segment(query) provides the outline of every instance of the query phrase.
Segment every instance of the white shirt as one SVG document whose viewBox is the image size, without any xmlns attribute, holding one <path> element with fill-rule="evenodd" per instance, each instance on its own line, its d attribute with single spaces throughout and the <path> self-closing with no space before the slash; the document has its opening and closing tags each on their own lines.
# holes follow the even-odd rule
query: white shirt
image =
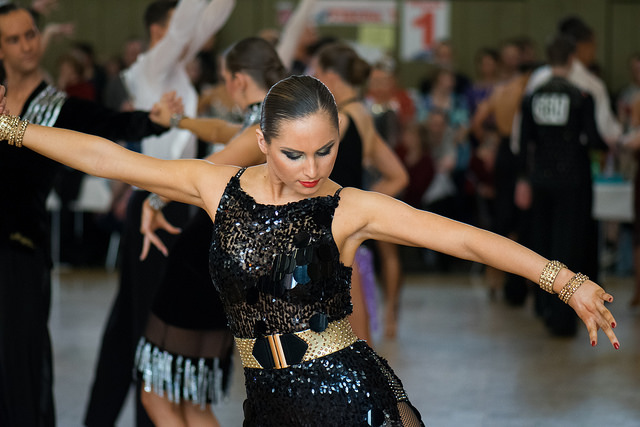
<svg viewBox="0 0 640 427">
<path fill-rule="evenodd" d="M 197 112 L 197 93 L 186 72 L 186 64 L 193 60 L 204 44 L 226 21 L 234 7 L 236 0 L 180 0 L 172 16 L 166 35 L 152 48 L 138 57 L 135 63 L 121 73 L 135 109 L 148 110 L 167 92 L 174 91 L 182 98 L 185 115 L 193 117 Z M 142 152 L 147 155 L 163 159 L 193 158 L 196 154 L 196 137 L 187 130 L 172 129 L 160 135 L 142 139 Z"/>
</svg>

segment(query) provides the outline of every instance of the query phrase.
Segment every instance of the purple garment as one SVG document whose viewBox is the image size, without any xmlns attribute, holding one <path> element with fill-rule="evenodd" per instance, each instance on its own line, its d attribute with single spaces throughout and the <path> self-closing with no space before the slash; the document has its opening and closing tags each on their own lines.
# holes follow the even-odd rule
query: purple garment
<svg viewBox="0 0 640 427">
<path fill-rule="evenodd" d="M 362 290 L 364 294 L 367 311 L 369 315 L 369 325 L 372 335 L 378 332 L 380 326 L 377 311 L 377 299 L 375 277 L 373 254 L 366 246 L 360 246 L 356 253 L 355 262 L 358 266 L 361 276 Z"/>
</svg>

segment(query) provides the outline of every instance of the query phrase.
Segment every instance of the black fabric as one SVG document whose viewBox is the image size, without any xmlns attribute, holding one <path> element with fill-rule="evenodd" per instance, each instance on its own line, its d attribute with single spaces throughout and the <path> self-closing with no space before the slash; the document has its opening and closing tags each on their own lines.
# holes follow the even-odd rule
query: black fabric
<svg viewBox="0 0 640 427">
<path fill-rule="evenodd" d="M 285 334 L 308 329 L 312 318 L 319 313 L 324 313 L 329 321 L 344 319 L 351 313 L 350 288 L 351 269 L 340 262 L 339 253 L 331 232 L 333 216 L 339 202 L 339 190 L 335 195 L 310 198 L 280 206 L 259 204 L 240 187 L 241 170 L 228 184 L 216 212 L 210 258 L 211 277 L 221 296 L 232 332 L 239 338 L 260 337 L 273 333 Z M 330 355 L 281 369 L 244 369 L 247 398 L 244 405 L 246 426 L 268 426 L 299 425 L 312 426 L 345 425 L 353 426 L 368 425 L 368 418 L 384 420 L 384 426 L 405 426 L 422 425 L 419 414 L 412 410 L 401 413 L 399 407 L 408 400 L 401 383 L 386 362 L 361 340 L 348 347 Z"/>
<path fill-rule="evenodd" d="M 510 142 L 510 138 L 502 138 L 498 147 L 494 166 L 495 186 L 495 213 L 492 223 L 492 231 L 503 236 L 508 236 L 518 230 L 518 224 L 521 214 L 519 208 L 515 205 L 514 196 L 517 177 L 517 165 L 516 158 L 509 146 Z"/>
<path fill-rule="evenodd" d="M 4 427 L 34 427 L 55 426 L 55 418 L 52 391 L 52 363 L 48 321 L 50 305 L 50 278 L 48 261 L 41 251 L 33 251 L 18 245 L 7 247 L 6 243 L 0 243 L 0 302 L 2 306 L 0 310 L 0 425 Z"/>
<path fill-rule="evenodd" d="M 85 419 L 85 425 L 91 426 L 114 425 L 131 385 L 134 366 L 135 352 L 138 342 L 144 331 L 153 297 L 165 271 L 166 259 L 158 250 L 151 250 L 146 260 L 140 262 L 139 257 L 142 248 L 143 236 L 140 232 L 140 221 L 142 205 L 149 192 L 144 191 L 134 191 L 129 201 L 124 231 L 121 240 L 121 271 L 118 293 L 110 312 L 109 318 L 102 339 L 100 354 L 95 371 L 95 375 Z M 168 205 L 163 212 L 168 221 L 177 226 L 182 226 L 187 222 L 189 215 L 189 205 L 175 202 Z M 177 236 L 159 230 L 159 235 L 170 251 Z M 137 406 L 138 425 L 151 425 L 142 406 Z"/>
<path fill-rule="evenodd" d="M 521 145 L 518 161 L 520 174 L 530 182 L 533 196 L 531 209 L 530 246 L 533 250 L 550 259 L 560 260 L 572 269 L 586 274 L 594 280 L 598 280 L 597 243 L 597 224 L 592 217 L 592 182 L 589 153 L 590 148 L 602 150 L 607 148 L 596 128 L 594 104 L 591 96 L 572 85 L 565 79 L 555 77 L 523 100 L 522 110 Z M 553 295 L 537 292 L 536 308 L 551 332 L 557 335 L 571 336 L 577 333 L 577 318 L 572 309 Z"/>
<path fill-rule="evenodd" d="M 208 268 L 208 255 L 213 229 L 213 223 L 206 211 L 199 209 L 183 229 L 167 259 L 166 272 L 161 281 L 157 292 L 153 300 L 152 312 L 166 323 L 182 328 L 201 329 L 226 329 L 226 319 L 218 292 L 212 284 Z"/>
<path fill-rule="evenodd" d="M 595 110 L 593 98 L 588 93 L 583 92 L 563 78 L 555 77 L 524 99 L 522 105 L 522 119 L 518 165 L 520 174 L 527 177 L 533 185 L 573 187 L 583 185 L 591 180 L 589 149 L 607 150 L 607 146 L 598 132 L 595 120 Z"/>
<path fill-rule="evenodd" d="M 10 427 L 50 426 L 54 424 L 51 350 L 48 333 L 48 324 L 50 285 L 50 224 L 45 202 L 61 165 L 27 149 L 0 144 L 0 258 L 2 265 L 0 273 L 0 315 L 3 319 L 0 328 L 3 332 L 0 337 L 0 369 L 11 369 L 0 374 L 0 425 Z M 89 102 L 65 99 L 54 126 L 85 132 L 115 139 L 128 139 L 159 132 L 161 128 L 151 125 L 146 113 L 115 113 Z M 40 93 L 51 88 L 43 81 L 28 98 L 20 115 L 25 115 L 29 106 Z M 17 331 L 23 335 L 18 339 L 12 335 Z"/>
<path fill-rule="evenodd" d="M 349 119 L 349 124 L 339 143 L 338 151 L 335 163 L 330 178 L 341 186 L 346 187 L 363 188 L 363 143 L 355 122 L 347 115 Z"/>
</svg>

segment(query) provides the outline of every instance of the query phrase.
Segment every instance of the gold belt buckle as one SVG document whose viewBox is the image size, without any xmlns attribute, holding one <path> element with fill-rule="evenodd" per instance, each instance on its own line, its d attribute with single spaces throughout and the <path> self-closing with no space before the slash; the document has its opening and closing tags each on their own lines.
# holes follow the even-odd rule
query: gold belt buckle
<svg viewBox="0 0 640 427">
<path fill-rule="evenodd" d="M 271 351 L 275 366 L 278 369 L 286 368 L 288 366 L 282 345 L 280 339 L 281 334 L 273 334 L 266 337 L 268 341 Z"/>
</svg>

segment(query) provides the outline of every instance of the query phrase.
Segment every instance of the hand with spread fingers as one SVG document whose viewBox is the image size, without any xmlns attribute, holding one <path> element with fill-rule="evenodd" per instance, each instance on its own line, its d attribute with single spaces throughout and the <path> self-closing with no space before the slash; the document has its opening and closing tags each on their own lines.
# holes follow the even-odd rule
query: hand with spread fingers
<svg viewBox="0 0 640 427">
<path fill-rule="evenodd" d="M 592 347 L 597 344 L 598 336 L 598 330 L 602 329 L 616 350 L 621 346 L 613 330 L 617 324 L 611 312 L 606 308 L 605 303 L 611 303 L 614 299 L 612 295 L 608 293 L 598 285 L 590 280 L 586 280 L 575 292 L 567 302 L 574 310 L 587 327 Z"/>
<path fill-rule="evenodd" d="M 152 243 L 164 256 L 168 256 L 168 249 L 161 239 L 155 232 L 160 229 L 164 230 L 171 234 L 179 234 L 181 229 L 172 225 L 167 221 L 160 208 L 153 207 L 149 197 L 143 202 L 140 231 L 144 236 L 143 245 L 139 260 L 145 260 L 148 255 Z"/>
</svg>

